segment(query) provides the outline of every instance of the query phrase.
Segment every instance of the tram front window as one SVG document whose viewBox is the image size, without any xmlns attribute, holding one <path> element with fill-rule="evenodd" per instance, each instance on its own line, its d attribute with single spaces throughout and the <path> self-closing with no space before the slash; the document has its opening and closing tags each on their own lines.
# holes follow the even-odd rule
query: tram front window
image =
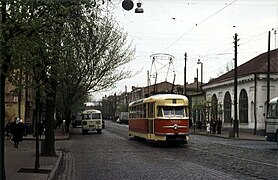
<svg viewBox="0 0 278 180">
<path fill-rule="evenodd" d="M 158 108 L 158 112 L 157 116 L 160 117 L 185 117 L 185 112 L 184 107 L 175 107 L 163 106 L 159 106 Z"/>
</svg>

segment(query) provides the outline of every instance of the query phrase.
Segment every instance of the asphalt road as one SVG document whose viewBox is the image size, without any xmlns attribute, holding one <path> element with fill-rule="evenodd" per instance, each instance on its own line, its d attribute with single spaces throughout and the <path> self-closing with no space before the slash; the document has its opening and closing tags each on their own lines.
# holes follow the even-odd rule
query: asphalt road
<svg viewBox="0 0 278 180">
<path fill-rule="evenodd" d="M 99 134 L 94 133 L 86 135 L 82 135 L 80 128 L 75 128 L 71 130 L 72 132 L 70 140 L 56 142 L 56 147 L 64 152 L 63 167 L 60 171 L 61 174 L 59 179 L 78 179 L 82 180 L 91 179 L 141 179 L 226 179 L 278 179 L 278 150 L 276 144 L 262 141 L 235 140 L 197 135 L 192 135 L 188 145 L 177 146 L 173 145 L 167 147 L 163 147 L 151 144 L 141 140 L 130 139 L 128 136 L 128 126 L 108 121 L 106 121 L 106 128 Z"/>
</svg>

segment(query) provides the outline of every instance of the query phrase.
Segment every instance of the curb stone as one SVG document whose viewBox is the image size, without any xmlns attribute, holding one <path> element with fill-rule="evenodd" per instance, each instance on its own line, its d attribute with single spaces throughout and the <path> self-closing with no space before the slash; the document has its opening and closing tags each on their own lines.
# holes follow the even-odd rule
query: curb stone
<svg viewBox="0 0 278 180">
<path fill-rule="evenodd" d="M 61 151 L 57 151 L 58 155 L 58 158 L 55 164 L 55 165 L 51 171 L 47 179 L 50 180 L 54 180 L 57 175 L 58 170 L 60 165 L 61 165 L 62 161 L 63 153 Z"/>
</svg>

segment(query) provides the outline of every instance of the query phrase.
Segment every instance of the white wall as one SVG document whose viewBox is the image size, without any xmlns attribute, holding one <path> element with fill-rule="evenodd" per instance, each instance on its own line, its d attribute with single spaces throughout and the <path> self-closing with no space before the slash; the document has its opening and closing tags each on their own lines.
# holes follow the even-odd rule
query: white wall
<svg viewBox="0 0 278 180">
<path fill-rule="evenodd" d="M 257 117 L 257 130 L 264 129 L 265 123 L 264 125 L 265 119 L 264 113 L 266 113 L 266 109 L 267 93 L 267 86 L 266 75 L 258 75 L 259 78 L 257 79 L 256 88 L 255 86 L 254 75 L 249 75 L 244 77 L 238 78 L 237 99 L 238 104 L 241 90 L 244 89 L 246 90 L 248 98 L 248 123 L 240 123 L 239 128 L 254 129 L 255 123 L 255 117 Z M 233 80 L 222 82 L 217 84 L 206 86 L 204 88 L 206 95 L 206 100 L 211 100 L 214 93 L 217 96 L 218 104 L 221 103 L 223 108 L 225 94 L 227 91 L 230 92 L 232 103 L 234 100 L 234 89 Z M 270 90 L 270 99 L 278 96 L 278 75 L 271 75 Z M 232 105 L 231 115 L 234 120 L 234 105 Z M 255 103 L 255 88 L 257 92 L 257 98 Z M 224 124 L 224 127 L 229 127 L 232 125 L 231 124 Z M 224 120 L 224 114 L 223 112 L 221 119 Z M 237 104 L 238 114 L 239 118 L 239 107 Z M 256 110 L 256 115 L 254 114 L 254 110 Z"/>
</svg>

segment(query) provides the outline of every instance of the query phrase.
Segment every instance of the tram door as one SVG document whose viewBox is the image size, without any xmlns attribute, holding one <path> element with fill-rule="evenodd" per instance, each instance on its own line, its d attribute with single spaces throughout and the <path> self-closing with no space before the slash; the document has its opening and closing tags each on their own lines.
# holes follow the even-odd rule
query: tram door
<svg viewBox="0 0 278 180">
<path fill-rule="evenodd" d="M 148 119 L 148 134 L 153 134 L 154 132 L 154 120 L 155 114 L 154 103 L 148 103 L 147 106 L 148 104 L 147 108 L 148 112 L 148 117 L 147 115 Z"/>
</svg>

